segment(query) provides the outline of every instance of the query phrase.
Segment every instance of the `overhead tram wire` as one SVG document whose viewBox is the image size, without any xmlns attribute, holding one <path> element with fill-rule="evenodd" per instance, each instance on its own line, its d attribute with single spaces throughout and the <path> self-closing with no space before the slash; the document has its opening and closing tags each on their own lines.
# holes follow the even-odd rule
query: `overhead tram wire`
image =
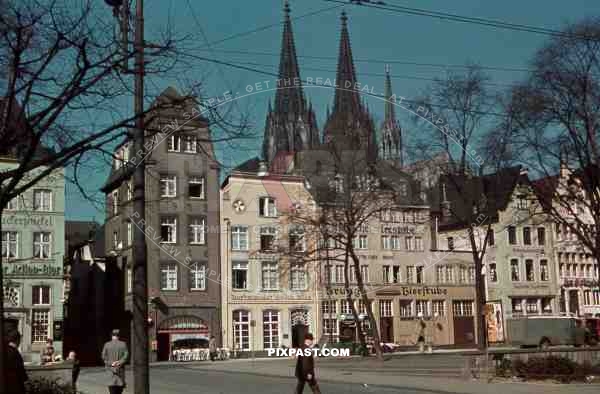
<svg viewBox="0 0 600 394">
<path fill-rule="evenodd" d="M 238 64 L 231 62 L 218 60 L 192 54 L 188 53 L 184 53 L 183 55 L 198 60 L 215 63 L 233 68 L 270 76 L 279 79 L 280 77 L 278 73 L 258 69 Z M 467 111 L 467 112 L 486 116 L 505 117 L 508 115 L 495 112 L 483 111 Z M 367 92 L 361 92 L 363 95 L 375 97 L 380 99 L 382 98 L 387 101 L 387 98 L 381 94 L 374 94 Z M 302 80 L 302 86 L 315 86 L 335 89 L 335 87 L 327 85 L 307 84 Z M 408 103 L 416 105 L 420 105 L 419 101 L 404 98 L 402 101 Z M 448 107 L 434 104 L 428 104 L 434 107 L 444 109 L 453 109 Z"/>
<path fill-rule="evenodd" d="M 495 71 L 518 72 L 531 72 L 531 69 L 523 68 L 511 67 L 489 66 L 479 65 L 476 63 L 472 65 L 462 64 L 427 63 L 395 60 L 371 59 L 354 59 L 354 63 L 379 64 L 394 64 L 432 67 L 444 69 L 458 68 L 467 69 L 473 66 L 477 67 L 483 70 Z M 254 51 L 215 49 L 213 47 L 212 52 L 235 54 L 255 56 L 269 56 L 278 58 L 280 55 L 274 52 Z M 298 58 L 321 60 L 332 60 L 337 61 L 338 57 L 330 56 L 302 55 L 297 55 Z M 208 49 L 198 48 L 194 50 L 207 51 Z"/>
<path fill-rule="evenodd" d="M 215 41 L 210 42 L 205 46 L 196 49 L 205 49 L 209 47 L 234 39 L 272 28 L 281 26 L 283 22 L 276 22 L 278 23 L 267 24 L 269 25 L 260 26 L 250 30 L 234 34 Z M 295 17 L 291 17 L 292 22 L 293 21 L 327 12 L 332 10 L 337 9 L 342 7 L 342 5 L 337 5 L 325 8 L 324 8 L 299 15 Z"/>
<path fill-rule="evenodd" d="M 557 30 L 507 22 L 490 19 L 474 17 L 469 17 L 448 13 L 410 7 L 395 5 L 390 5 L 383 1 L 359 0 L 322 0 L 322 1 L 344 5 L 348 5 L 389 11 L 400 14 L 406 14 L 429 17 L 443 20 L 473 24 L 500 29 L 548 35 L 558 37 L 572 37 L 570 35 Z"/>
</svg>

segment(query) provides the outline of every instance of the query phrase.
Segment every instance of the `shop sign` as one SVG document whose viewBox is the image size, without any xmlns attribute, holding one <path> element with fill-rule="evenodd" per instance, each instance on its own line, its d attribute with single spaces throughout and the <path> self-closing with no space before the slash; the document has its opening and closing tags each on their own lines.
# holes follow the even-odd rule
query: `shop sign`
<svg viewBox="0 0 600 394">
<path fill-rule="evenodd" d="M 48 263 L 44 264 L 37 264 L 33 263 L 27 264 L 19 264 L 9 263 L 3 265 L 3 274 L 8 277 L 12 276 L 15 277 L 63 277 L 62 267 L 53 265 Z"/>
<path fill-rule="evenodd" d="M 329 296 L 342 296 L 346 297 L 349 296 L 359 298 L 360 296 L 360 292 L 358 287 L 354 288 L 347 288 L 349 289 L 341 288 L 331 288 L 326 290 L 326 295 Z"/>
<path fill-rule="evenodd" d="M 4 216 L 3 214 L 1 221 L 2 225 L 24 226 L 35 226 L 50 227 L 54 225 L 54 220 L 53 216 L 20 216 L 16 215 Z"/>
<path fill-rule="evenodd" d="M 429 287 L 425 286 L 421 287 L 417 287 L 403 286 L 401 289 L 401 295 L 406 296 L 418 296 L 441 295 L 448 295 L 448 289 L 440 287 Z"/>
<path fill-rule="evenodd" d="M 417 231 L 416 227 L 412 226 L 393 226 L 386 225 L 382 226 L 382 233 L 385 234 L 413 234 L 417 232 Z"/>
</svg>

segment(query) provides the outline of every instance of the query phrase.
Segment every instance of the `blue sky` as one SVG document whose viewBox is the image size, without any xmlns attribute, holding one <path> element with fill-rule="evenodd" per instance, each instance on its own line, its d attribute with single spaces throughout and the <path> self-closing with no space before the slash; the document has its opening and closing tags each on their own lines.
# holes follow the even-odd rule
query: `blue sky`
<svg viewBox="0 0 600 394">
<path fill-rule="evenodd" d="M 390 62 L 394 94 L 415 99 L 430 84 L 425 79 L 445 76 L 445 68 L 395 62 L 459 65 L 471 62 L 486 66 L 526 69 L 534 52 L 550 38 L 545 35 L 505 30 L 348 5 L 292 22 L 302 79 L 309 77 L 334 78 L 340 30 L 340 13 L 343 7 L 348 14 L 350 35 L 359 82 L 381 94 L 383 90 L 383 80 L 384 62 Z M 148 41 L 157 35 L 161 28 L 169 24 L 177 34 L 191 36 L 186 46 L 190 54 L 234 63 L 271 72 L 277 72 L 279 47 L 281 46 L 281 25 L 206 47 L 206 41 L 214 42 L 229 36 L 282 21 L 283 0 L 218 0 L 145 0 L 146 32 Z M 600 0 L 546 1 L 539 0 L 519 1 L 514 0 L 492 1 L 463 0 L 452 2 L 437 0 L 387 0 L 388 4 L 407 6 L 554 29 L 590 16 L 600 16 Z M 181 87 L 188 81 L 201 81 L 205 96 L 221 95 L 227 90 L 243 92 L 246 86 L 275 79 L 252 72 L 187 58 L 188 63 L 169 78 L 152 77 L 147 83 L 149 93 L 157 93 L 170 85 Z M 219 157 L 225 165 L 224 172 L 237 163 L 260 154 L 259 150 L 268 100 L 274 97 L 273 91 L 242 98 L 236 104 L 236 110 L 249 114 L 257 138 L 237 142 L 219 147 Z M 99 205 L 90 203 L 73 185 L 67 185 L 67 219 L 103 221 L 104 213 Z M 320 128 L 324 121 L 326 106 L 332 102 L 333 90 L 308 87 L 306 94 L 314 104 Z M 495 89 L 502 89 L 526 77 L 524 71 L 489 71 Z M 322 0 L 290 0 L 293 17 L 334 6 Z M 85 181 L 85 192 L 96 193 L 110 171 L 106 164 L 96 166 Z M 383 116 L 383 102 L 371 98 L 366 100 L 377 121 Z M 407 134 L 411 132 L 408 114 L 398 111 L 397 115 Z M 268 55 L 246 55 L 234 51 L 264 52 Z M 302 56 L 332 57 L 330 59 L 311 59 Z"/>
</svg>

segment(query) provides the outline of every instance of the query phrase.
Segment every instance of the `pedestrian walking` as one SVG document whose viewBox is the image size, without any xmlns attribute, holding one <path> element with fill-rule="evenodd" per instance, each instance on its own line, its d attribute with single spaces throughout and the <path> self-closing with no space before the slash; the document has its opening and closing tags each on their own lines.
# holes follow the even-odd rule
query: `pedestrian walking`
<svg viewBox="0 0 600 394">
<path fill-rule="evenodd" d="M 4 370 L 6 386 L 4 391 L 8 394 L 25 394 L 25 383 L 28 379 L 23 359 L 18 349 L 21 337 L 17 331 L 12 331 L 7 334 L 3 340 L 5 341 L 5 354 L 3 355 L 5 358 Z"/>
<path fill-rule="evenodd" d="M 78 359 L 77 358 L 75 351 L 70 351 L 68 356 L 68 360 L 72 362 L 73 362 L 72 375 L 72 382 L 73 392 L 77 392 L 76 384 L 80 371 L 80 363 Z"/>
<path fill-rule="evenodd" d="M 102 354 L 102 358 L 108 373 L 108 377 L 107 381 L 110 394 L 121 394 L 126 385 L 125 380 L 125 362 L 127 361 L 129 353 L 128 352 L 127 345 L 119 339 L 119 330 L 112 330 L 112 339 L 104 344 Z"/>
<path fill-rule="evenodd" d="M 297 356 L 297 361 L 295 371 L 295 375 L 298 380 L 295 393 L 298 394 L 302 394 L 306 383 L 307 382 L 313 393 L 321 393 L 317 382 L 315 374 L 314 359 L 312 353 L 308 356 L 301 354 Z M 301 350 L 311 349 L 313 345 L 313 336 L 311 333 L 307 333 Z"/>
<path fill-rule="evenodd" d="M 210 337 L 209 344 L 209 350 L 210 360 L 214 362 L 216 358 L 217 354 L 217 345 L 215 336 L 214 335 Z"/>
</svg>

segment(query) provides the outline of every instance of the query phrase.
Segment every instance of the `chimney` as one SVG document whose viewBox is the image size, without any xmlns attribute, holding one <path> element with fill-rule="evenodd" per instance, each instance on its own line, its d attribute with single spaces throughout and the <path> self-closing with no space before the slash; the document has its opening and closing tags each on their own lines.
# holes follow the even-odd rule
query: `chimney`
<svg viewBox="0 0 600 394">
<path fill-rule="evenodd" d="M 257 175 L 260 176 L 264 176 L 268 175 L 267 166 L 266 162 L 264 161 L 260 161 Z"/>
</svg>

